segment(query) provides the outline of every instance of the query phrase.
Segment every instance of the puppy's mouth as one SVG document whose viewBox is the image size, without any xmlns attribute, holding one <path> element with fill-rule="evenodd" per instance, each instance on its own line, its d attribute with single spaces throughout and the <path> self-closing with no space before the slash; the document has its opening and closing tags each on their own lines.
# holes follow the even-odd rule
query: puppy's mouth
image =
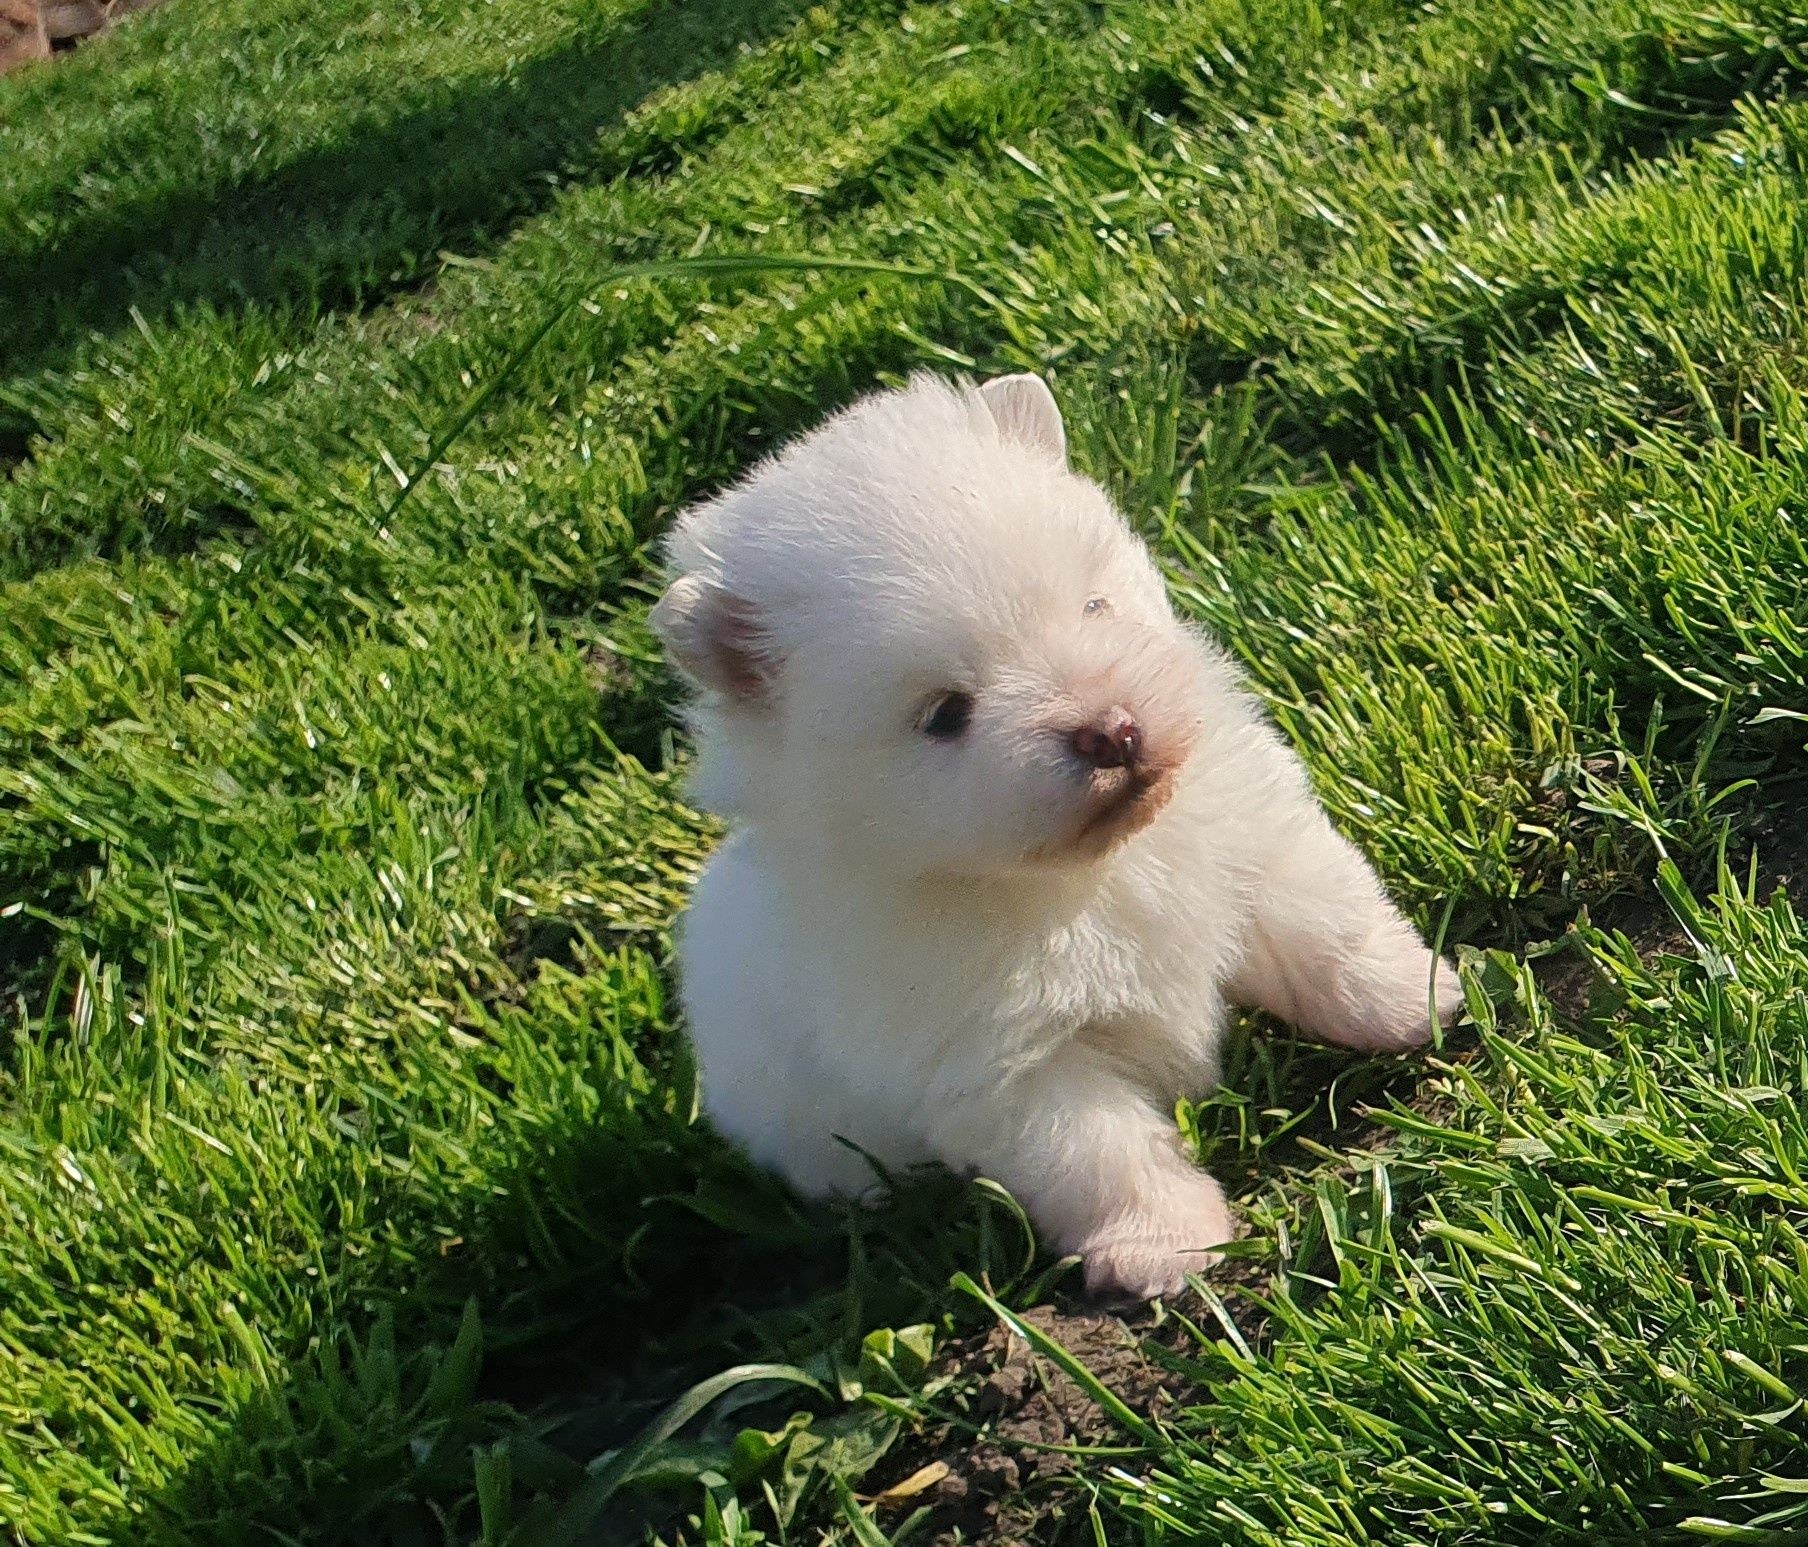
<svg viewBox="0 0 1808 1547">
<path fill-rule="evenodd" d="M 1173 770 L 1167 767 L 1102 770 L 1092 776 L 1089 810 L 1078 831 L 1075 846 L 1082 853 L 1104 853 L 1147 827 L 1172 798 L 1175 781 Z"/>
<path fill-rule="evenodd" d="M 1092 768 L 1086 772 L 1078 818 L 1063 822 L 1060 833 L 1035 847 L 1026 857 L 1031 864 L 1060 866 L 1100 859 L 1151 825 L 1172 800 L 1193 748 L 1194 735 L 1172 736 L 1152 755 L 1146 750 L 1125 764 Z"/>
</svg>

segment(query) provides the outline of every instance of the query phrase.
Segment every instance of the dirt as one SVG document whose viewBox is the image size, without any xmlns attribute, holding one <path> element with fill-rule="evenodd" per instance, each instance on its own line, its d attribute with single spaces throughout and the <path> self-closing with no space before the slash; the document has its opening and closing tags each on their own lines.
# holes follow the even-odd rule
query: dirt
<svg viewBox="0 0 1808 1547">
<path fill-rule="evenodd" d="M 911 1540 L 942 1547 L 981 1542 L 988 1547 L 1058 1547 L 1096 1541 L 1088 1494 L 1066 1485 L 1081 1460 L 1063 1449 L 1133 1445 L 1136 1441 L 1064 1370 L 999 1324 L 942 1344 L 935 1359 L 934 1378 L 948 1382 L 933 1405 L 956 1420 L 931 1423 L 899 1445 L 860 1483 L 860 1496 L 874 1504 L 882 1526 L 893 1531 L 926 1505 L 930 1513 L 910 1531 Z M 1071 1304 L 1045 1305 L 1020 1313 L 1020 1318 L 1070 1353 L 1136 1414 L 1156 1421 L 1196 1388 L 1172 1360 L 1193 1345 L 1190 1335 L 1176 1315 L 1147 1308 L 1121 1309 Z M 1216 1264 L 1207 1277 L 1246 1343 L 1265 1341 L 1267 1319 L 1257 1299 L 1269 1276 L 1260 1263 L 1239 1261 Z M 1389 1131 L 1376 1124 L 1361 1124 L 1346 1137 L 1346 1147 L 1359 1150 L 1385 1141 Z M 1202 1307 L 1191 1296 L 1175 1308 L 1196 1322 Z M 1101 1511 L 1108 1539 L 1116 1540 L 1119 1523 Z M 1116 1462 L 1134 1474 L 1142 1464 L 1133 1453 Z"/>
<path fill-rule="evenodd" d="M 939 1373 L 951 1380 L 937 1404 L 960 1420 L 931 1426 L 892 1453 L 861 1485 L 891 1530 L 926 1505 L 931 1514 L 911 1533 L 914 1540 L 939 1544 L 985 1542 L 1000 1547 L 1091 1537 L 1085 1499 L 1062 1484 L 1079 1462 L 1060 1448 L 1122 1445 L 1127 1438 L 1115 1422 L 1069 1375 L 1000 1325 L 948 1343 L 938 1357 Z M 1072 1353 L 1135 1412 L 1157 1418 L 1187 1388 L 1184 1379 L 1152 1358 L 1151 1349 L 1179 1346 L 1182 1334 L 1178 1324 L 1155 1325 L 1146 1314 L 1131 1321 L 1105 1310 L 1062 1310 L 1046 1305 L 1024 1313 L 1022 1319 Z"/>
<path fill-rule="evenodd" d="M 1745 847 L 1728 855 L 1729 872 L 1743 886 L 1747 880 L 1751 853 L 1756 852 L 1758 864 L 1752 896 L 1760 905 L 1781 890 L 1799 912 L 1808 902 L 1808 829 L 1792 824 L 1781 812 L 1771 811 L 1754 821 L 1744 835 Z M 1618 896 L 1596 911 L 1596 926 L 1625 935 L 1640 957 L 1648 960 L 1660 955 L 1691 955 L 1696 948 L 1689 935 L 1658 896 L 1643 894 Z M 1535 959 L 1532 970 L 1541 990 L 1562 1017 L 1577 1019 L 1588 1013 L 1595 992 L 1607 986 L 1593 962 L 1579 951 L 1562 950 Z"/>
</svg>

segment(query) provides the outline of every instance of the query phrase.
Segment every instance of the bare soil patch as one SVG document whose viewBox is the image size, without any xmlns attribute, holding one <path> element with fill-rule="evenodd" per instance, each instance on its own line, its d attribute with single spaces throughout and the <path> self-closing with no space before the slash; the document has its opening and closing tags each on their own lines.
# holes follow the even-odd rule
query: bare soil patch
<svg viewBox="0 0 1808 1547">
<path fill-rule="evenodd" d="M 1086 1497 L 1064 1484 L 1079 1463 L 1074 1448 L 1121 1446 L 1127 1439 L 1107 1413 L 1067 1374 L 1001 1325 L 949 1342 L 938 1354 L 939 1372 L 953 1378 L 940 1403 L 951 1420 L 930 1425 L 897 1449 L 862 1483 L 862 1493 L 876 1499 L 890 1528 L 924 1504 L 933 1511 L 913 1538 L 938 1544 L 984 1542 L 1003 1547 L 1091 1539 Z M 1157 1419 L 1185 1387 L 1185 1381 L 1152 1357 L 1160 1346 L 1178 1344 L 1182 1335 L 1177 1325 L 1155 1326 L 1147 1312 L 1130 1319 L 1106 1311 L 1062 1310 L 1048 1304 L 1023 1313 L 1022 1319 L 1074 1354 L 1104 1385 L 1138 1412 Z M 940 1473 L 919 1493 L 910 1483 Z"/>
</svg>

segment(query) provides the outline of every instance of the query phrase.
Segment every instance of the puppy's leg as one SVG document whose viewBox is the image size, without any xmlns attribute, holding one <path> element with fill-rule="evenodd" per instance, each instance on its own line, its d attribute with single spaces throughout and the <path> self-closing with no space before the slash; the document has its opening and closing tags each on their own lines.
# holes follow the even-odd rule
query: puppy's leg
<svg viewBox="0 0 1808 1547">
<path fill-rule="evenodd" d="M 1421 1044 L 1430 1038 L 1433 1016 L 1447 1026 L 1461 1007 L 1461 984 L 1450 964 L 1437 959 L 1389 899 L 1361 853 L 1332 827 L 1320 808 L 1303 791 L 1296 808 L 1276 815 L 1272 840 L 1260 877 L 1242 963 L 1229 985 L 1229 998 L 1265 1010 L 1327 1041 L 1364 1050 L 1393 1050 Z"/>
<path fill-rule="evenodd" d="M 1216 1258 L 1210 1249 L 1231 1240 L 1235 1228 L 1219 1183 L 1188 1161 L 1173 1120 L 1094 1048 L 1074 1042 L 1025 1075 L 943 1108 L 932 1137 L 946 1164 L 990 1176 L 1014 1193 L 1050 1245 L 1082 1255 L 1087 1287 L 1097 1293 L 1140 1299 L 1179 1293 L 1188 1271 L 1201 1271 Z"/>
</svg>

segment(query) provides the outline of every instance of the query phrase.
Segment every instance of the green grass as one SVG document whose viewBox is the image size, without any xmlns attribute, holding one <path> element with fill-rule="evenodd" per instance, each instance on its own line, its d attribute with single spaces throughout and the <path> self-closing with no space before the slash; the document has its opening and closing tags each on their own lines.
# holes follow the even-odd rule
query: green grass
<svg viewBox="0 0 1808 1547">
<path fill-rule="evenodd" d="M 1235 1046 L 1231 1086 L 1181 1116 L 1252 1216 L 1265 1334 L 1195 1306 L 1188 1401 L 1080 1464 L 1066 1525 L 1085 1536 L 1298 1544 L 1808 1539 L 1800 1398 L 1808 1393 L 1808 941 L 1774 874 L 1800 863 L 1808 636 L 1808 293 L 1808 13 L 1754 4 L 1227 0 L 538 6 L 172 3 L 0 93 L 0 900 L 0 1522 L 26 1543 L 669 1540 L 875 1539 L 898 1529 L 854 1498 L 867 1465 L 941 1402 L 927 1345 L 990 1311 L 955 1282 L 965 1272 L 1009 1310 L 1066 1293 L 1005 1198 L 930 1179 L 871 1219 L 801 1207 L 701 1130 L 667 976 L 670 924 L 715 834 L 685 805 L 667 681 L 645 625 L 653 539 L 672 510 L 855 393 L 917 365 L 1049 371 L 1077 453 L 1158 545 L 1180 604 L 1227 640 L 1311 764 L 1328 805 L 1426 925 L 1468 948 L 1477 1052 L 1366 1066 L 1260 1031 Z M 964 281 L 776 267 L 620 280 L 618 265 L 690 254 L 887 259 Z M 1553 1005 L 1528 958 L 1594 963 L 1594 996 Z M 1354 1153 L 1350 1097 L 1380 1106 L 1388 1142 Z"/>
</svg>

